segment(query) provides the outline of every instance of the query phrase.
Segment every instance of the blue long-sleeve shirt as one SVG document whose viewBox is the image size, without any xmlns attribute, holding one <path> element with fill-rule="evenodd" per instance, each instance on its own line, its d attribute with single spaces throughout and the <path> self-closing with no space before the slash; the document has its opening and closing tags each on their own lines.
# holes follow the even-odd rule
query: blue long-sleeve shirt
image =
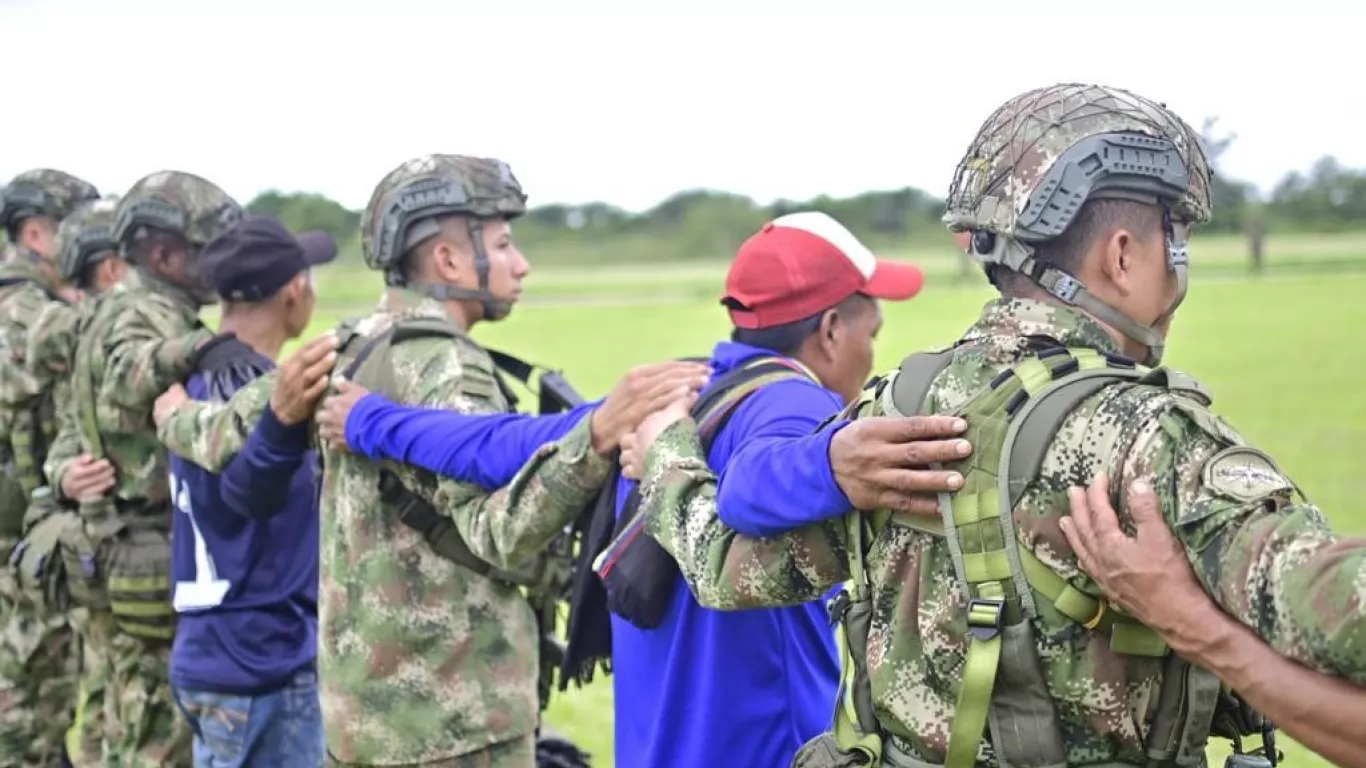
<svg viewBox="0 0 1366 768">
<path fill-rule="evenodd" d="M 279 689 L 298 671 L 313 666 L 316 655 L 319 526 L 313 458 L 305 426 L 286 427 L 267 408 L 242 450 L 219 476 L 172 454 L 170 460 L 176 510 L 172 531 L 173 604 L 180 615 L 170 663 L 171 683 L 181 688 L 251 696 Z M 186 385 L 192 399 L 225 400 L 239 388 L 274 367 L 273 362 L 242 345 L 231 365 L 193 375 Z"/>
<path fill-rule="evenodd" d="M 800 745 L 828 728 L 838 689 L 839 659 L 823 603 L 733 613 L 702 608 L 679 578 L 663 623 L 655 630 L 642 630 L 612 615 L 616 763 L 625 766 L 786 765 Z M 830 475 L 828 445 L 834 426 L 813 435 L 812 431 L 842 405 L 838 396 L 813 381 L 793 380 L 766 385 L 741 404 L 712 444 L 708 460 L 723 478 L 727 492 L 738 499 L 736 510 L 722 510 L 723 520 L 740 531 L 762 536 L 764 530 L 787 529 L 846 512 L 850 505 Z M 373 458 L 400 459 L 455 478 L 495 488 L 506 483 L 541 444 L 561 436 L 581 417 L 473 416 L 397 406 L 373 395 L 359 401 L 346 422 L 346 437 L 353 450 Z M 768 350 L 724 341 L 712 351 L 712 379 Z M 623 478 L 618 485 L 618 516 L 634 481 Z"/>
</svg>

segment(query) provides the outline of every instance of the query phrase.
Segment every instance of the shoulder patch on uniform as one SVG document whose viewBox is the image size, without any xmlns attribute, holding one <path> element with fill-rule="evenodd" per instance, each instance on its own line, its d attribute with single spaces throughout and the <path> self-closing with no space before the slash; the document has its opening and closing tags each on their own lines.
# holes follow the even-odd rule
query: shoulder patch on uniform
<svg viewBox="0 0 1366 768">
<path fill-rule="evenodd" d="M 1272 458 L 1258 449 L 1248 446 L 1235 445 L 1224 449 L 1214 455 L 1206 462 L 1203 472 L 1204 485 L 1209 488 L 1231 498 L 1244 502 L 1253 502 L 1283 491 L 1291 491 L 1294 487 L 1290 480 L 1282 474 Z"/>
</svg>

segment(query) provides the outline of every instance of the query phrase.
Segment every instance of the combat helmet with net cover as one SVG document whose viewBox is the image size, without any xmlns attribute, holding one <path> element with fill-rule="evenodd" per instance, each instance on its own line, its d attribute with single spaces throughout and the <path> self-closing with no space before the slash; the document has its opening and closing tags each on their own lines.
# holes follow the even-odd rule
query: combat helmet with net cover
<svg viewBox="0 0 1366 768">
<path fill-rule="evenodd" d="M 217 302 L 217 296 L 201 276 L 200 254 L 207 244 L 242 218 L 243 210 L 239 203 L 217 185 L 197 175 L 179 171 L 159 171 L 139 179 L 120 199 L 114 216 L 113 235 L 127 257 L 130 246 L 158 231 L 176 235 L 184 239 L 187 247 L 187 277 L 192 285 L 187 286 L 201 303 Z"/>
<path fill-rule="evenodd" d="M 969 251 L 993 279 L 1002 268 L 1025 276 L 1053 296 L 1088 313 L 1149 350 L 1145 364 L 1156 365 L 1162 357 L 1164 342 L 1162 335 L 1096 298 L 1078 277 L 1037 256 L 1037 245 L 1062 236 L 1087 201 L 1103 199 L 1128 200 L 1163 207 L 1168 267 L 1178 280 L 1178 295 L 1164 317 L 1169 317 L 1184 298 L 1187 284 L 1189 226 L 1209 221 L 1211 172 L 1199 138 L 1189 125 L 1165 106 L 1125 90 L 1105 86 L 1068 83 L 1029 91 L 1006 102 L 985 121 L 957 168 L 947 197 L 944 221 L 953 232 L 971 232 Z"/>
<path fill-rule="evenodd" d="M 93 184 L 60 170 L 42 168 L 18 173 L 0 192 L 0 226 L 14 238 L 17 225 L 26 218 L 39 215 L 46 215 L 59 223 L 81 205 L 99 198 L 99 192 Z M 29 254 L 29 258 L 50 257 L 56 254 Z"/>
<path fill-rule="evenodd" d="M 88 268 L 117 253 L 118 245 L 113 228 L 118 197 L 109 197 L 84 204 L 63 220 L 58 230 L 58 267 L 62 278 L 82 288 L 82 277 Z"/>
<path fill-rule="evenodd" d="M 376 186 L 361 222 L 364 260 L 369 268 L 384 271 L 386 285 L 406 287 L 441 301 L 470 300 L 481 302 L 486 319 L 498 320 L 510 313 L 510 305 L 489 291 L 489 258 L 484 245 L 482 221 L 493 219 L 513 220 L 526 212 L 526 196 L 508 164 L 500 160 L 459 155 L 434 154 L 411 159 L 389 172 Z M 410 284 L 404 272 L 404 257 L 416 246 L 440 232 L 440 216 L 465 214 L 480 287 L 472 289 L 432 284 Z"/>
</svg>

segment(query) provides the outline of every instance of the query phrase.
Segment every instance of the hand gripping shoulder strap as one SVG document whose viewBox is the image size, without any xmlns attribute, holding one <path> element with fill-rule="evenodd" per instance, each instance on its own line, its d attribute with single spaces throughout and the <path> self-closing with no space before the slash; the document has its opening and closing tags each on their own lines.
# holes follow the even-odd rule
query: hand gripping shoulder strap
<svg viewBox="0 0 1366 768">
<path fill-rule="evenodd" d="M 476 556 L 468 547 L 449 518 L 439 513 L 428 501 L 404 486 L 396 474 L 386 469 L 381 469 L 379 483 L 380 500 L 395 509 L 398 521 L 420 533 L 438 555 L 479 574 L 511 584 L 528 586 L 539 583 L 539 568 L 530 568 L 517 571 L 505 571 Z M 399 321 L 367 339 L 342 373 L 346 378 L 379 393 L 392 396 L 395 386 L 389 351 L 392 346 L 416 339 L 431 338 L 459 339 L 461 334 L 450 322 L 437 318 L 412 318 Z M 345 326 L 339 329 L 342 351 L 362 337 L 352 328 Z M 376 365 L 365 366 L 372 359 L 379 361 Z"/>
</svg>

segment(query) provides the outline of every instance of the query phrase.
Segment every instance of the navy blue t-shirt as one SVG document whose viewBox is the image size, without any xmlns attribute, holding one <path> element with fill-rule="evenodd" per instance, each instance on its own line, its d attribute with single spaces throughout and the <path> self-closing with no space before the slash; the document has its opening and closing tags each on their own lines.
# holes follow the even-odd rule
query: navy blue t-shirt
<svg viewBox="0 0 1366 768">
<path fill-rule="evenodd" d="M 172 533 L 173 606 L 180 615 L 170 665 L 171 682 L 179 688 L 253 696 L 279 689 L 299 670 L 313 667 L 316 656 L 319 526 L 313 454 L 308 448 L 307 426 L 286 427 L 268 407 L 241 451 L 219 476 L 173 454 L 170 458 L 172 495 L 175 506 Z M 226 354 L 215 354 L 216 362 L 195 372 L 185 387 L 195 400 L 224 401 L 243 386 L 275 367 L 272 361 L 233 339 Z"/>
</svg>

